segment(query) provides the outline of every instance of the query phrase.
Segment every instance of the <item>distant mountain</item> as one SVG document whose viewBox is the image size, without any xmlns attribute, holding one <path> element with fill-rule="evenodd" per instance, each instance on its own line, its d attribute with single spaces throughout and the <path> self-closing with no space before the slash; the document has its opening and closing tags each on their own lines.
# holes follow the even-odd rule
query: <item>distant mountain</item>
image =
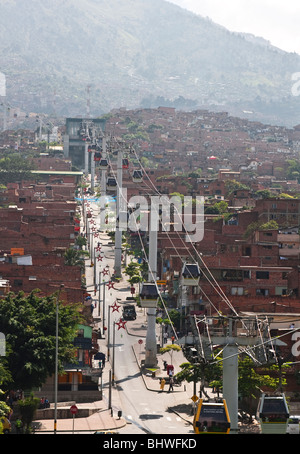
<svg viewBox="0 0 300 454">
<path fill-rule="evenodd" d="M 253 118 L 284 124 L 294 125 L 300 123 L 300 98 L 292 96 L 292 74 L 300 71 L 300 55 L 293 53 L 286 53 L 254 37 L 233 33 L 205 18 L 201 17 L 163 0 L 0 0 L 0 71 L 6 75 L 8 102 L 27 111 L 43 111 L 60 115 L 85 115 L 88 105 L 92 115 L 100 115 L 116 107 L 154 107 L 158 104 L 174 105 L 179 108 L 205 107 L 248 115 L 251 110 Z"/>
</svg>

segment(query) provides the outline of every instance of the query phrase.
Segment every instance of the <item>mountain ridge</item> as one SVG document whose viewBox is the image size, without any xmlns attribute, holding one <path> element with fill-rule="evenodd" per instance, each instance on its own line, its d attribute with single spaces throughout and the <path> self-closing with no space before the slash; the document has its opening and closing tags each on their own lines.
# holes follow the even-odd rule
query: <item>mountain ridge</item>
<svg viewBox="0 0 300 454">
<path fill-rule="evenodd" d="M 290 121 L 295 124 L 299 123 L 299 103 L 291 93 L 293 73 L 300 71 L 300 56 L 258 43 L 254 39 L 231 32 L 207 19 L 190 12 L 164 0 L 75 0 L 0 0 L 0 69 L 7 77 L 7 100 L 26 110 L 56 112 L 61 115 L 83 115 L 86 111 L 87 87 L 90 87 L 92 114 L 101 114 L 121 105 L 130 108 L 150 105 L 159 100 L 171 100 L 182 98 L 191 106 L 205 105 L 221 109 L 236 105 L 247 110 L 252 108 L 285 109 Z"/>
</svg>

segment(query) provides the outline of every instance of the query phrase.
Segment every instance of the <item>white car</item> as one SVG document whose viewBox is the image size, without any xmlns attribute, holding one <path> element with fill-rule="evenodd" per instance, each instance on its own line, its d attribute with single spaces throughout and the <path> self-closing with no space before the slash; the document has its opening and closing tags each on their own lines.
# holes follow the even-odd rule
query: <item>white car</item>
<svg viewBox="0 0 300 454">
<path fill-rule="evenodd" d="M 300 416 L 298 415 L 290 415 L 289 419 L 288 420 L 288 424 L 286 433 L 289 434 L 299 434 L 300 432 Z"/>
</svg>

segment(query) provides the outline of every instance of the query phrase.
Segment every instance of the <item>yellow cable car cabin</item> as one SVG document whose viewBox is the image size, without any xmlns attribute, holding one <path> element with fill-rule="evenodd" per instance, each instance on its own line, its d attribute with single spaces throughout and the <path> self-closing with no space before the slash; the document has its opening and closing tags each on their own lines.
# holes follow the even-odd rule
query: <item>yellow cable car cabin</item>
<svg viewBox="0 0 300 454">
<path fill-rule="evenodd" d="M 225 399 L 222 400 L 222 402 L 206 402 L 201 399 L 198 401 L 198 405 L 196 413 L 194 417 L 193 427 L 196 434 L 230 434 L 230 419 L 227 406 Z"/>
</svg>

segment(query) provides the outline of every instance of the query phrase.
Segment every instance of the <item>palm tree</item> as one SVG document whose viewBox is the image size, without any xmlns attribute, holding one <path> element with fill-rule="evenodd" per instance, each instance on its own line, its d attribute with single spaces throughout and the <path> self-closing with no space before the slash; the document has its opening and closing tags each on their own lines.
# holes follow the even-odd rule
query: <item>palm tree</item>
<svg viewBox="0 0 300 454">
<path fill-rule="evenodd" d="M 68 248 L 70 249 L 67 249 L 64 255 L 65 263 L 66 266 L 79 266 L 84 269 L 85 264 L 84 259 L 82 255 L 86 253 L 86 251 L 78 250 L 72 248 Z"/>
</svg>

